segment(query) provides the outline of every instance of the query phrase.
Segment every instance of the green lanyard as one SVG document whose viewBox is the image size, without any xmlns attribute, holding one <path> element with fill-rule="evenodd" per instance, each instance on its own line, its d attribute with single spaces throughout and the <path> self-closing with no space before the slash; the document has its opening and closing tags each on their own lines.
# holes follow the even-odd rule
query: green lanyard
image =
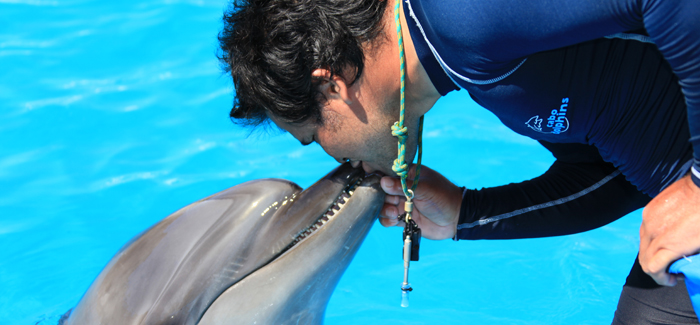
<svg viewBox="0 0 700 325">
<path fill-rule="evenodd" d="M 422 140 L 423 116 L 420 117 L 418 133 L 418 156 L 415 177 L 412 185 L 409 190 L 407 184 L 408 165 L 405 160 L 406 141 L 408 130 L 404 125 L 405 115 L 405 53 L 404 49 L 400 18 L 400 6 L 401 0 L 396 0 L 394 11 L 400 58 L 401 83 L 400 96 L 400 119 L 391 126 L 392 135 L 398 137 L 398 156 L 391 169 L 401 178 L 402 189 L 406 197 L 404 218 L 405 226 L 403 234 L 404 247 L 403 251 L 404 267 L 404 280 L 401 287 L 402 293 L 402 298 L 401 307 L 408 307 L 408 293 L 413 290 L 408 282 L 408 270 L 411 260 L 418 261 L 418 251 L 421 234 L 420 230 L 411 216 L 413 211 L 413 204 L 412 200 L 419 180 L 422 154 Z"/>
</svg>

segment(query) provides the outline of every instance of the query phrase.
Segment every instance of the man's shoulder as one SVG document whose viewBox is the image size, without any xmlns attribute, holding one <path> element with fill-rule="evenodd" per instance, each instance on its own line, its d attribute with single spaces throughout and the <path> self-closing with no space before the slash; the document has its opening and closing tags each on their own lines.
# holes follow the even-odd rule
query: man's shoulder
<svg viewBox="0 0 700 325">
<path fill-rule="evenodd" d="M 504 38 L 508 37 L 507 27 L 503 25 L 502 14 L 504 4 L 502 0 L 405 0 L 409 5 L 411 18 L 415 19 L 435 50 L 444 55 L 445 61 L 452 61 L 450 57 L 454 55 L 460 57 L 460 61 L 469 56 L 477 56 L 483 58 L 497 58 L 507 50 L 509 42 L 504 42 Z"/>
</svg>

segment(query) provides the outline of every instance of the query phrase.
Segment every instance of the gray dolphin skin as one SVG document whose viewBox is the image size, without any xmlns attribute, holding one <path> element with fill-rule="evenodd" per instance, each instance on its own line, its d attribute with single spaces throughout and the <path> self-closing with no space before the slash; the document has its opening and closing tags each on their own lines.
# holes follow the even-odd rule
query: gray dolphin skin
<svg viewBox="0 0 700 325">
<path fill-rule="evenodd" d="M 331 294 L 372 226 L 384 202 L 384 195 L 379 185 L 379 175 L 366 175 L 346 162 L 302 192 L 300 187 L 288 181 L 275 179 L 255 180 L 238 185 L 196 202 L 167 217 L 130 241 L 116 254 L 91 285 L 65 322 L 69 325 L 104 324 L 321 324 Z"/>
</svg>

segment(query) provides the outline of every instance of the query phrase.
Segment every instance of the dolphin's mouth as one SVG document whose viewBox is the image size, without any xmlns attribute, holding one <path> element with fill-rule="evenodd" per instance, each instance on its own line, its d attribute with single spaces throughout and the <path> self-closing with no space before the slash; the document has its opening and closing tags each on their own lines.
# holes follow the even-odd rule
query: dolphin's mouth
<svg viewBox="0 0 700 325">
<path fill-rule="evenodd" d="M 287 250 L 311 235 L 331 220 L 334 216 L 338 214 L 347 203 L 354 193 L 355 189 L 361 184 L 365 177 L 365 173 L 361 173 L 351 178 L 348 183 L 337 198 L 328 208 L 316 221 L 306 228 L 299 232 Z"/>
</svg>

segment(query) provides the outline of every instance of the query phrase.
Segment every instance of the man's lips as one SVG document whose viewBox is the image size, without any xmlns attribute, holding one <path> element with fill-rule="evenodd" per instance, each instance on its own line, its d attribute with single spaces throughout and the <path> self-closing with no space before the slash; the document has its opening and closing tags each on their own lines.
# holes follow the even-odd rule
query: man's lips
<svg viewBox="0 0 700 325">
<path fill-rule="evenodd" d="M 358 168 L 362 167 L 364 171 L 368 174 L 375 174 L 381 176 L 386 176 L 386 173 L 366 162 L 359 160 L 352 160 L 348 159 L 349 162 L 353 168 Z"/>
</svg>

